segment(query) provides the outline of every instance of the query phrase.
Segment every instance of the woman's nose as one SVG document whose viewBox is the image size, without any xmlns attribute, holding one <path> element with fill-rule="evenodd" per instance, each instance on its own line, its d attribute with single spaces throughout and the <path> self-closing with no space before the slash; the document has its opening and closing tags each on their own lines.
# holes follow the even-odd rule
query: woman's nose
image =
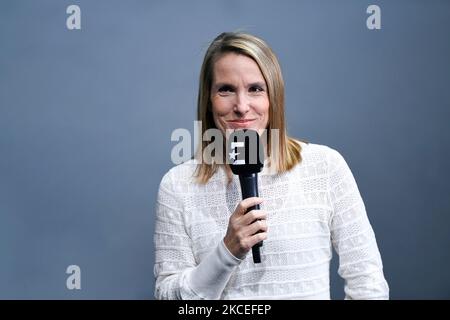
<svg viewBox="0 0 450 320">
<path fill-rule="evenodd" d="M 236 97 L 236 99 L 233 110 L 237 113 L 242 115 L 243 114 L 247 113 L 250 110 L 249 101 L 245 94 L 237 94 Z"/>
</svg>

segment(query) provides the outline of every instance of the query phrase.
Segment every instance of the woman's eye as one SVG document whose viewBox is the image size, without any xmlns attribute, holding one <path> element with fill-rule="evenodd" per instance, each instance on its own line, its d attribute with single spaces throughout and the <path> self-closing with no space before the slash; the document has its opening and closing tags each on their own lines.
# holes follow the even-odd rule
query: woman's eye
<svg viewBox="0 0 450 320">
<path fill-rule="evenodd" d="M 218 91 L 222 93 L 232 92 L 233 90 L 231 86 L 225 85 L 227 86 L 224 86 L 220 87 Z"/>
<path fill-rule="evenodd" d="M 251 87 L 250 87 L 249 91 L 252 92 L 257 92 L 255 93 L 262 92 L 264 91 L 262 87 L 258 86 L 253 86 Z"/>
</svg>

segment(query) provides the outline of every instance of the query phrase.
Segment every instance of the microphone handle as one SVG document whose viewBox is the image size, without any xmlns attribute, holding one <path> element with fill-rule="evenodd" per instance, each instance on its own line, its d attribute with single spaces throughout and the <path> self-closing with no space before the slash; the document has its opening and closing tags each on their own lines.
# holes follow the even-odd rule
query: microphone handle
<svg viewBox="0 0 450 320">
<path fill-rule="evenodd" d="M 239 175 L 240 185 L 241 186 L 242 198 L 244 199 L 252 197 L 259 197 L 258 190 L 258 177 L 257 173 L 251 173 L 253 174 Z M 254 263 L 260 263 L 261 261 L 260 252 L 260 248 L 263 244 L 263 240 L 259 242 L 252 247 L 252 251 L 253 259 Z M 247 212 L 256 209 L 260 209 L 259 204 L 253 206 L 248 208 Z"/>
</svg>

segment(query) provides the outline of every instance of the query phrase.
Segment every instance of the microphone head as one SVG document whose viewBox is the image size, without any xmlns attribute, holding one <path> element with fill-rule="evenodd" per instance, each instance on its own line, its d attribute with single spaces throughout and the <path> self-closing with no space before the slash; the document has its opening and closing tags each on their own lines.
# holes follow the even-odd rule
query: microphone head
<svg viewBox="0 0 450 320">
<path fill-rule="evenodd" d="M 236 175 L 246 175 L 260 172 L 264 165 L 264 150 L 257 131 L 250 129 L 235 130 L 229 137 L 227 146 L 228 158 L 231 170 Z"/>
</svg>

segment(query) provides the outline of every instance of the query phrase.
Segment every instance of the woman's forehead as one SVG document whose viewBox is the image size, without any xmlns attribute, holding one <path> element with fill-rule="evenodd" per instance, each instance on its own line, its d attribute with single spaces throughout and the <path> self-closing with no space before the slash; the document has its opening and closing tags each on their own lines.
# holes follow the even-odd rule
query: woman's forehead
<svg viewBox="0 0 450 320">
<path fill-rule="evenodd" d="M 264 82 L 263 76 L 257 63 L 251 58 L 247 56 L 241 54 L 231 53 L 227 53 L 220 57 L 214 64 L 213 68 L 214 80 L 217 82 L 225 80 L 231 81 L 236 80 L 245 80 L 251 82 Z"/>
</svg>

